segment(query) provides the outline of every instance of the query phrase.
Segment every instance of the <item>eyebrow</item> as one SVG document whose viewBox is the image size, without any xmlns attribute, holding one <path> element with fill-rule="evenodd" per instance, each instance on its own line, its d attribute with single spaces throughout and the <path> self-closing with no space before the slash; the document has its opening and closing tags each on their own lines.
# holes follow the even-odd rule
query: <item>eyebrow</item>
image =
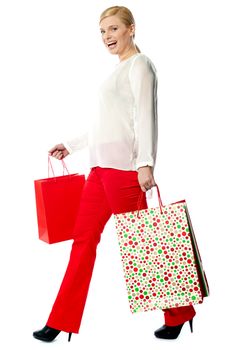
<svg viewBox="0 0 236 350">
<path fill-rule="evenodd" d="M 113 24 L 115 25 L 110 25 L 108 28 L 108 29 L 115 26 L 119 26 L 117 25 Z M 100 30 L 104 30 L 101 26 L 100 29 Z"/>
</svg>

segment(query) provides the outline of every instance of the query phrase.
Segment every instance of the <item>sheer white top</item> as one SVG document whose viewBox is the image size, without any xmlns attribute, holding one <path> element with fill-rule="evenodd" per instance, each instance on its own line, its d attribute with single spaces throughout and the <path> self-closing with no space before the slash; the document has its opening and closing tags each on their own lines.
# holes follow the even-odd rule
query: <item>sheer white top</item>
<svg viewBox="0 0 236 350">
<path fill-rule="evenodd" d="M 89 147 L 89 163 L 91 168 L 96 166 L 120 169 L 123 170 L 136 170 L 140 167 L 148 165 L 155 167 L 157 147 L 157 81 L 156 68 L 150 59 L 144 53 L 137 53 L 116 65 L 113 72 L 101 85 L 99 91 L 99 110 L 94 119 L 91 128 L 85 133 L 73 139 L 62 142 L 70 154 L 87 146 Z"/>
</svg>

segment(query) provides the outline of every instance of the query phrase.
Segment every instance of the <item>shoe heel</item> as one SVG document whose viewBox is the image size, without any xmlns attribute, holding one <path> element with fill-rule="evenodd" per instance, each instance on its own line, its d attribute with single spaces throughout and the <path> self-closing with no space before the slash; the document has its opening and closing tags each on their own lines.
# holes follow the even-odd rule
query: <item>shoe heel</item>
<svg viewBox="0 0 236 350">
<path fill-rule="evenodd" d="M 193 319 L 189 320 L 189 322 L 191 333 L 193 333 Z"/>
<path fill-rule="evenodd" d="M 69 333 L 68 340 L 68 342 L 70 342 L 72 334 L 73 333 Z"/>
</svg>

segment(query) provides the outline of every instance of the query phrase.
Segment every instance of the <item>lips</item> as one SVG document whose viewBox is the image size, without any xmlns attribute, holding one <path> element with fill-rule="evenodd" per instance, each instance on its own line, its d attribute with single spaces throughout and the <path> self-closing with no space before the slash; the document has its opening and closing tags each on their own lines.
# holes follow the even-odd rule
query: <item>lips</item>
<svg viewBox="0 0 236 350">
<path fill-rule="evenodd" d="M 117 41 L 110 41 L 112 42 L 108 42 L 107 45 L 108 47 L 112 47 L 116 45 Z"/>
</svg>

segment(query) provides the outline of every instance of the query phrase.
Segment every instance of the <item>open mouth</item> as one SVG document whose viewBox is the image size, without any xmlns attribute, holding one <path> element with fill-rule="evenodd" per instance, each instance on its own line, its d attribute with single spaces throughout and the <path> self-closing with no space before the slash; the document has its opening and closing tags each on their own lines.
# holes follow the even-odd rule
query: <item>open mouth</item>
<svg viewBox="0 0 236 350">
<path fill-rule="evenodd" d="M 116 47 L 117 41 L 113 41 L 109 43 L 107 43 L 107 46 L 112 49 Z"/>
</svg>

